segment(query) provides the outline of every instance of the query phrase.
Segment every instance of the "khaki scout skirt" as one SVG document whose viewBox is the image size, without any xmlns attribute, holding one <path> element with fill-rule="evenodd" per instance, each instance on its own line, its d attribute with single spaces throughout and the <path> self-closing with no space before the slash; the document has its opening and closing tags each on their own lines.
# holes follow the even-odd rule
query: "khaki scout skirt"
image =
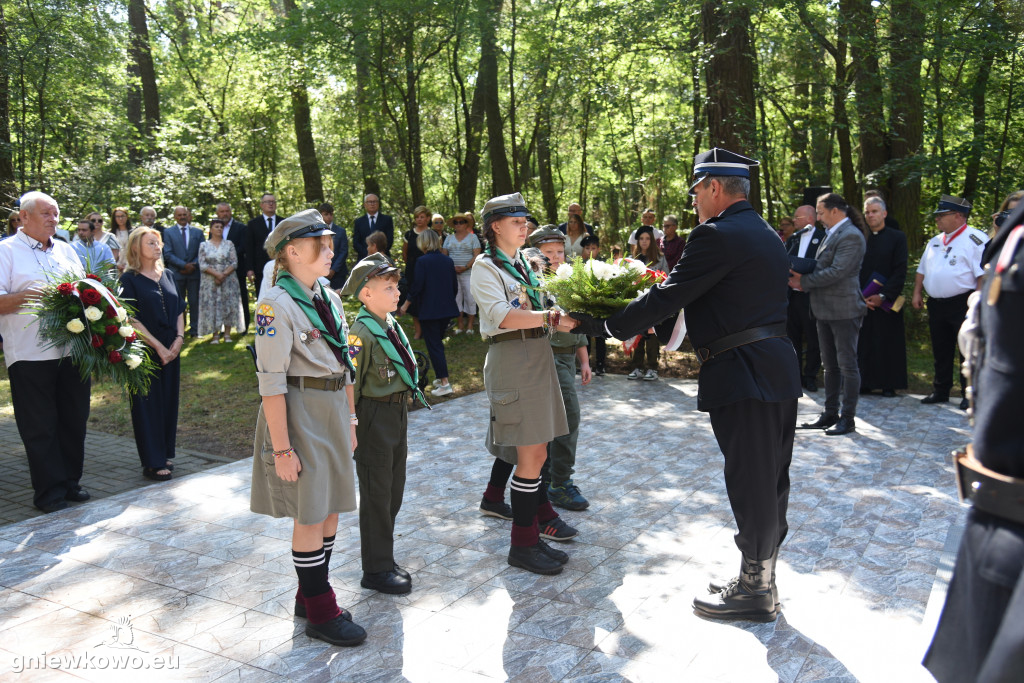
<svg viewBox="0 0 1024 683">
<path fill-rule="evenodd" d="M 286 482 L 276 475 L 272 444 L 262 405 L 259 411 L 255 436 L 250 508 L 254 512 L 278 518 L 289 517 L 304 525 L 321 523 L 331 513 L 349 512 L 356 508 L 354 473 L 350 435 L 350 412 L 345 391 L 326 391 L 289 386 L 286 396 L 288 432 L 291 446 L 296 450 L 302 469 L 296 482 Z"/>
<path fill-rule="evenodd" d="M 484 364 L 484 382 L 490 405 L 490 418 L 485 444 L 490 454 L 512 464 L 517 464 L 516 446 L 546 443 L 569 432 L 563 400 L 549 340 L 545 337 L 503 341 L 489 347 Z"/>
</svg>

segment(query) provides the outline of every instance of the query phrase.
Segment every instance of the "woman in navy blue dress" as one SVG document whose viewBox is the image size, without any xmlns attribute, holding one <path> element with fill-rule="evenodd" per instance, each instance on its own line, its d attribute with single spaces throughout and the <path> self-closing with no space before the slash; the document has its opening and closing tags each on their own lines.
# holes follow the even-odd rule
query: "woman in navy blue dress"
<svg viewBox="0 0 1024 683">
<path fill-rule="evenodd" d="M 183 342 L 185 304 L 178 293 L 169 272 L 164 270 L 162 259 L 163 240 L 157 231 L 149 228 L 138 228 L 129 235 L 125 249 L 127 253 L 125 270 L 120 279 L 123 297 L 130 300 L 136 311 L 133 324 L 140 333 L 159 369 L 153 376 L 148 394 L 131 397 L 131 415 L 137 448 L 143 468 L 143 476 L 156 481 L 171 480 L 174 459 L 179 399 L 180 371 L 179 355 Z"/>
</svg>

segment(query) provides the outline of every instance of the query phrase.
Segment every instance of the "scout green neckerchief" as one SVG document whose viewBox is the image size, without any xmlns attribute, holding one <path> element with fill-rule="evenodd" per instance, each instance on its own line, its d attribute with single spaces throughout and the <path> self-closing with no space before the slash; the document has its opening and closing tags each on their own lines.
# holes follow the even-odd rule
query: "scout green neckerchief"
<svg viewBox="0 0 1024 683">
<path fill-rule="evenodd" d="M 319 288 L 319 293 L 324 302 L 328 304 L 339 338 L 329 334 L 310 298 L 306 295 L 298 281 L 288 271 L 280 270 L 275 284 L 283 288 L 299 306 L 316 329 L 320 331 L 329 344 L 341 350 L 345 364 L 354 376 L 355 368 L 351 361 L 348 349 L 347 340 L 342 338 L 343 334 L 343 324 L 339 313 L 320 282 L 315 283 L 315 288 Z"/>
<path fill-rule="evenodd" d="M 355 321 L 363 323 L 374 337 L 378 339 L 386 355 L 390 359 L 403 382 L 412 390 L 414 395 L 425 407 L 430 408 L 418 384 L 419 380 L 418 367 L 414 366 L 413 375 L 410 376 L 401 357 L 390 338 L 370 312 L 363 305 L 357 315 Z M 415 363 L 415 354 L 402 327 L 394 319 L 390 312 L 385 321 L 394 328 L 400 340 Z"/>
<path fill-rule="evenodd" d="M 534 311 L 544 309 L 539 296 L 540 283 L 521 251 L 517 251 L 517 256 L 527 275 L 528 280 L 524 281 L 522 274 L 517 270 L 513 264 L 503 252 L 495 245 L 493 251 L 493 255 L 496 261 L 502 266 L 504 270 L 524 286 Z"/>
</svg>

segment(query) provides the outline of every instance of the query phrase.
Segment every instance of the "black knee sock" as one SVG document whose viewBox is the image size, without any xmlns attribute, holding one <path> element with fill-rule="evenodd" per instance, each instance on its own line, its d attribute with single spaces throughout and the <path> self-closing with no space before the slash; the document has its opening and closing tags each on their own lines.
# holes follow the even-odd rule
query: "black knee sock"
<svg viewBox="0 0 1024 683">
<path fill-rule="evenodd" d="M 325 565 L 329 568 L 334 543 L 336 534 L 329 537 L 323 537 L 323 544 L 325 559 Z"/>
<path fill-rule="evenodd" d="M 515 466 L 498 458 L 495 458 L 490 477 L 489 484 L 503 490 L 507 485 Z"/>
<path fill-rule="evenodd" d="M 511 483 L 510 501 L 513 512 L 513 523 L 517 526 L 528 527 L 533 525 L 537 512 L 540 483 L 540 478 L 528 479 L 513 475 Z"/>
<path fill-rule="evenodd" d="M 484 498 L 488 501 L 494 503 L 501 503 L 504 499 L 504 491 L 514 467 L 514 466 L 496 457 L 492 468 L 489 481 L 484 494 Z"/>
<path fill-rule="evenodd" d="M 327 575 L 324 548 L 311 551 L 292 551 L 293 561 L 302 593 L 306 598 L 318 596 L 329 591 L 330 587 Z"/>
</svg>

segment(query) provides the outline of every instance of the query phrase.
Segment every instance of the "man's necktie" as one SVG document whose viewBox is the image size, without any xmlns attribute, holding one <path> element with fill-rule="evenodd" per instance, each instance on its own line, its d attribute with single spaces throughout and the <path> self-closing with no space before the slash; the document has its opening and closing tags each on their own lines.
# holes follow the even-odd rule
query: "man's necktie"
<svg viewBox="0 0 1024 683">
<path fill-rule="evenodd" d="M 273 217 L 269 217 L 266 219 L 268 230 L 268 234 L 272 232 L 274 228 Z"/>
<path fill-rule="evenodd" d="M 375 216 L 371 216 L 370 219 L 370 229 L 371 235 L 375 228 Z"/>
<path fill-rule="evenodd" d="M 393 327 L 388 326 L 386 333 L 396 349 L 410 377 L 414 376 L 414 371 L 417 365 L 410 355 L 407 349 L 401 341 L 397 333 Z"/>
<path fill-rule="evenodd" d="M 314 294 L 313 299 L 314 308 L 317 312 L 329 335 L 340 341 L 339 332 L 335 324 L 329 305 L 321 298 L 319 294 Z M 328 346 L 334 354 L 339 363 L 345 365 L 344 353 L 342 349 L 328 343 Z"/>
<path fill-rule="evenodd" d="M 183 243 L 186 250 L 187 250 L 188 246 L 187 231 L 187 227 L 183 226 L 181 229 L 181 234 Z"/>
</svg>

